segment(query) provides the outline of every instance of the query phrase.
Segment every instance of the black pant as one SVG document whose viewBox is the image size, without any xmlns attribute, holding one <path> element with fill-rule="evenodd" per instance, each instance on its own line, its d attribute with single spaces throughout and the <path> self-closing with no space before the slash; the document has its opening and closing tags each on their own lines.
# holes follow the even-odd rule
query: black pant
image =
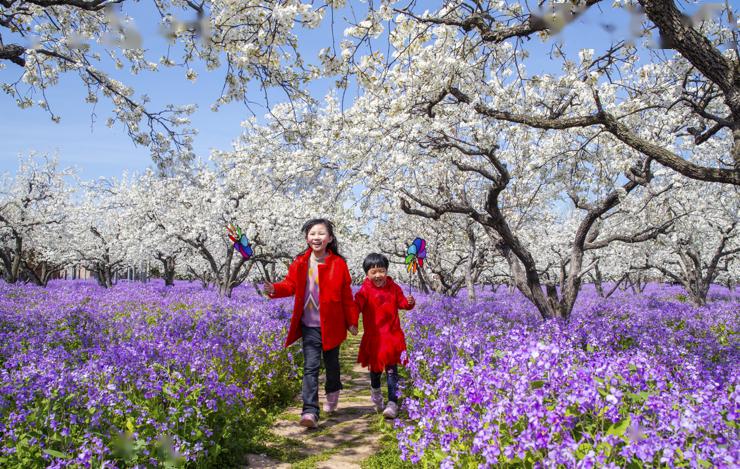
<svg viewBox="0 0 740 469">
<path fill-rule="evenodd" d="M 321 327 L 307 327 L 302 325 L 302 346 L 304 358 L 304 370 L 302 386 L 303 413 L 310 413 L 319 416 L 318 380 L 322 351 Z M 323 355 L 326 372 L 325 392 L 330 393 L 342 389 L 340 378 L 339 351 L 340 347 L 338 346 L 330 350 L 323 351 Z"/>
<path fill-rule="evenodd" d="M 398 387 L 398 372 L 397 365 L 388 365 L 386 369 L 388 392 L 388 400 L 397 403 L 398 401 L 397 391 Z M 370 372 L 370 373 L 371 384 L 372 388 L 379 389 L 381 385 L 380 380 L 383 372 Z"/>
</svg>

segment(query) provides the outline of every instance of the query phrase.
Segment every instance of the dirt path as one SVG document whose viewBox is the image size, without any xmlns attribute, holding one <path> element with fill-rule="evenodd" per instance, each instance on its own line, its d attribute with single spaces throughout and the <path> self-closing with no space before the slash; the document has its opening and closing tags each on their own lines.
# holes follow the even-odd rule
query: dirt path
<svg viewBox="0 0 740 469">
<path fill-rule="evenodd" d="M 264 447 L 259 454 L 247 454 L 246 467 L 263 468 L 360 468 L 361 461 L 377 453 L 379 446 L 380 435 L 376 428 L 382 419 L 382 415 L 376 413 L 370 399 L 370 385 L 368 371 L 355 363 L 360 335 L 356 337 L 350 336 L 342 346 L 341 352 L 342 380 L 344 388 L 341 393 L 338 410 L 332 414 L 322 413 L 317 429 L 306 429 L 298 425 L 302 406 L 300 395 L 296 396 L 294 403 L 279 416 L 264 439 Z M 323 370 L 321 372 L 319 397 L 321 405 L 325 400 Z"/>
</svg>

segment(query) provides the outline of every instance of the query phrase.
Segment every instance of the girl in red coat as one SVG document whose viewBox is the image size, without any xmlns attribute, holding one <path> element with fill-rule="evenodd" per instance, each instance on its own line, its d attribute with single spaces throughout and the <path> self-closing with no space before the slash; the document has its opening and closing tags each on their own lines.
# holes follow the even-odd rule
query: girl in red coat
<svg viewBox="0 0 740 469">
<path fill-rule="evenodd" d="M 371 387 L 371 397 L 377 411 L 383 410 L 383 415 L 387 418 L 395 418 L 398 410 L 398 397 L 397 393 L 398 375 L 397 365 L 401 362 L 401 353 L 406 350 L 405 337 L 400 324 L 398 308 L 408 310 L 414 308 L 415 300 L 413 296 L 405 297 L 401 289 L 387 274 L 389 260 L 381 254 L 371 253 L 364 259 L 363 268 L 367 276 L 362 286 L 354 297 L 359 311 L 363 316 L 364 330 L 357 361 L 370 369 Z M 380 379 L 384 369 L 386 373 L 388 390 L 388 403 L 384 410 Z"/>
<path fill-rule="evenodd" d="M 338 252 L 338 244 L 333 231 L 333 224 L 327 219 L 311 219 L 302 226 L 308 247 L 306 251 L 298 256 L 290 266 L 286 278 L 281 282 L 266 285 L 265 290 L 272 299 L 295 295 L 293 314 L 285 344 L 286 348 L 301 337 L 304 357 L 304 370 L 302 386 L 303 407 L 300 425 L 310 428 L 316 428 L 319 416 L 318 395 L 318 377 L 322 352 L 326 370 L 326 400 L 323 411 L 332 412 L 336 409 L 341 389 L 339 355 L 340 344 L 346 339 L 346 332 L 352 325 L 355 335 L 358 315 L 352 296 L 350 275 L 345 260 Z"/>
</svg>

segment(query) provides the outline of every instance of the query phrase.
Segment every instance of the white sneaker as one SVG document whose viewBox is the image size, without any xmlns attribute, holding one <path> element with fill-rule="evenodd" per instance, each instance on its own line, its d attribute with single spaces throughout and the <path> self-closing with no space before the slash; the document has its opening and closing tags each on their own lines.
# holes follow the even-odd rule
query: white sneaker
<svg viewBox="0 0 740 469">
<path fill-rule="evenodd" d="M 301 415 L 300 425 L 307 428 L 316 428 L 318 419 L 316 415 L 309 413 L 305 413 Z"/>
<path fill-rule="evenodd" d="M 391 401 L 389 401 L 383 412 L 383 416 L 386 418 L 391 419 L 395 419 L 397 415 L 398 410 L 398 406 L 395 402 Z"/>
<path fill-rule="evenodd" d="M 380 388 L 371 388 L 371 399 L 375 407 L 376 412 L 380 412 L 383 411 L 383 399 L 382 392 Z"/>
</svg>

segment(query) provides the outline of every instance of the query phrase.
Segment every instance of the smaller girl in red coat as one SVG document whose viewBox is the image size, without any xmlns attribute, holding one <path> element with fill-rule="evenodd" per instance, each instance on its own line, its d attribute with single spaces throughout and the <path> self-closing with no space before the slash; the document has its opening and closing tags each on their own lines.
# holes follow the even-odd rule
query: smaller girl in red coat
<svg viewBox="0 0 740 469">
<path fill-rule="evenodd" d="M 357 361 L 363 366 L 368 366 L 370 370 L 371 386 L 371 397 L 377 411 L 382 411 L 386 418 L 395 418 L 398 410 L 398 397 L 397 393 L 398 377 L 398 365 L 401 361 L 401 353 L 406 350 L 405 337 L 400 324 L 398 309 L 411 310 L 416 303 L 413 296 L 406 297 L 399 286 L 387 274 L 389 260 L 381 254 L 371 253 L 364 259 L 363 268 L 366 274 L 366 279 L 354 298 L 359 311 L 363 316 L 364 333 L 362 338 Z M 384 410 L 380 379 L 384 369 L 386 373 L 388 390 L 388 403 Z M 351 326 L 350 332 L 354 332 Z"/>
</svg>

